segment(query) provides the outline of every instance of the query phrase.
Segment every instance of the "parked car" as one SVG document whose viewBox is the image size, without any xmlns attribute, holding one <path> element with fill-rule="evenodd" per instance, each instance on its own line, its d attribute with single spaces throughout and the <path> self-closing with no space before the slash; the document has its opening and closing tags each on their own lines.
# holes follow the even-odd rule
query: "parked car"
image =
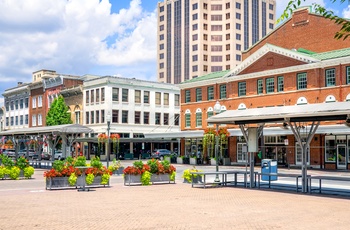
<svg viewBox="0 0 350 230">
<path fill-rule="evenodd" d="M 56 150 L 54 154 L 54 159 L 57 160 L 64 160 L 63 154 L 61 150 Z"/>
<path fill-rule="evenodd" d="M 42 152 L 41 156 L 41 160 L 51 160 L 51 154 L 50 154 L 46 152 Z"/>
<path fill-rule="evenodd" d="M 171 155 L 171 151 L 166 149 L 159 149 L 157 150 L 156 150 L 153 152 L 151 157 L 157 159 L 163 160 L 165 156 L 169 156 Z"/>
<path fill-rule="evenodd" d="M 37 157 L 37 155 L 35 151 L 36 150 L 30 149 L 28 151 L 28 157 L 33 158 Z M 18 154 L 19 157 L 23 156 L 25 157 L 27 153 L 27 150 L 25 149 L 23 149 L 19 151 Z"/>
</svg>

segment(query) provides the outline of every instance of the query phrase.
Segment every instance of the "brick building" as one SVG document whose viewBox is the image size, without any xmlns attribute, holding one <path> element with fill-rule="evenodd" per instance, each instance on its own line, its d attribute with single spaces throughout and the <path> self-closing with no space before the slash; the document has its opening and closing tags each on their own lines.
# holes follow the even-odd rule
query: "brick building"
<svg viewBox="0 0 350 230">
<path fill-rule="evenodd" d="M 253 46 L 244 52 L 244 61 L 233 69 L 210 74 L 181 83 L 181 131 L 202 130 L 212 126 L 206 123 L 206 119 L 214 115 L 214 106 L 217 100 L 221 105 L 221 111 L 230 110 L 292 105 L 310 103 L 329 103 L 335 101 L 344 101 L 350 99 L 350 48 L 350 40 L 336 40 L 332 37 L 340 27 L 327 19 L 309 12 L 309 8 L 303 8 L 296 11 L 291 18 Z M 350 138 L 348 128 L 344 125 L 344 121 L 337 122 L 324 122 L 312 141 L 308 154 L 308 164 L 313 167 L 335 169 L 344 169 L 349 167 L 350 157 Z M 278 124 L 270 125 L 264 131 L 264 137 L 259 140 L 263 158 L 276 159 L 280 165 L 301 165 L 301 155 L 292 132 Z M 223 158 L 228 158 L 232 165 L 246 162 L 244 151 L 245 142 L 239 129 L 229 125 L 219 127 L 227 127 L 230 133 L 228 144 L 220 151 Z M 202 151 L 202 143 L 203 133 L 196 138 L 182 139 L 182 153 L 188 154 L 194 149 Z M 308 123 L 299 126 L 307 129 Z"/>
</svg>

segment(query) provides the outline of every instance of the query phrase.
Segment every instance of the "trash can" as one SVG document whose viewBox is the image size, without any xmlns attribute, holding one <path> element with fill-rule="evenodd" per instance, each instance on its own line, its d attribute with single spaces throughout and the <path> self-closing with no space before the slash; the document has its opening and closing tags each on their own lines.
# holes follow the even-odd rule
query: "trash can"
<svg viewBox="0 0 350 230">
<path fill-rule="evenodd" d="M 272 159 L 262 159 L 261 164 L 261 173 L 277 173 L 277 161 Z M 277 180 L 277 176 L 274 176 L 262 175 L 262 178 L 260 178 L 264 181 L 273 181 Z M 270 180 L 269 178 L 270 176 Z"/>
</svg>

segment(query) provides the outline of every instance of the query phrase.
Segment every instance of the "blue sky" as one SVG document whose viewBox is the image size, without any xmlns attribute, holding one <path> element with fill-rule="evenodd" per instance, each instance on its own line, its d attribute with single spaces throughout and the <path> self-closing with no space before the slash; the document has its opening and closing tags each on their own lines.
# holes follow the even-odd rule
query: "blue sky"
<svg viewBox="0 0 350 230">
<path fill-rule="evenodd" d="M 111 75 L 150 80 L 156 80 L 156 36 L 157 30 L 156 11 L 158 0 L 71 0 L 67 1 L 61 0 L 18 0 L 14 1 L 0 0 L 0 94 L 9 88 L 17 86 L 17 82 L 31 82 L 31 73 L 41 69 L 57 70 L 57 73 L 75 75 L 93 74 L 100 75 Z M 303 4 L 309 4 L 316 2 L 334 10 L 339 15 L 350 18 L 350 10 L 348 2 L 341 5 L 337 4 L 330 4 L 331 0 L 308 0 Z M 289 0 L 277 0 L 277 17 L 281 14 Z M 0 104 L 4 102 L 0 95 Z"/>
</svg>

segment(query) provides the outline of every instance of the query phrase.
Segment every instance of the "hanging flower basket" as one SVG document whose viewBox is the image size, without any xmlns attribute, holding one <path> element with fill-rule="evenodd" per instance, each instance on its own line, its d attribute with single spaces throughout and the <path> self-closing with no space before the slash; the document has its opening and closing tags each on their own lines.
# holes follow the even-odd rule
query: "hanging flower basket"
<svg viewBox="0 0 350 230">
<path fill-rule="evenodd" d="M 118 134 L 111 134 L 110 137 L 112 141 L 113 145 L 113 149 L 115 153 L 117 153 L 119 146 L 120 135 Z"/>
<path fill-rule="evenodd" d="M 102 133 L 98 135 L 98 144 L 100 149 L 102 147 L 100 146 L 107 142 L 108 138 L 108 136 L 104 133 Z"/>
<path fill-rule="evenodd" d="M 228 128 L 220 128 L 218 132 L 218 133 L 220 140 L 221 144 L 223 144 L 227 143 L 228 139 L 228 138 L 230 135 L 230 134 L 227 129 Z"/>
<path fill-rule="evenodd" d="M 203 142 L 203 156 L 204 158 L 210 155 L 210 149 L 208 148 L 212 148 L 213 145 L 214 147 L 216 132 L 217 131 L 212 128 L 209 128 L 204 131 Z"/>
</svg>

